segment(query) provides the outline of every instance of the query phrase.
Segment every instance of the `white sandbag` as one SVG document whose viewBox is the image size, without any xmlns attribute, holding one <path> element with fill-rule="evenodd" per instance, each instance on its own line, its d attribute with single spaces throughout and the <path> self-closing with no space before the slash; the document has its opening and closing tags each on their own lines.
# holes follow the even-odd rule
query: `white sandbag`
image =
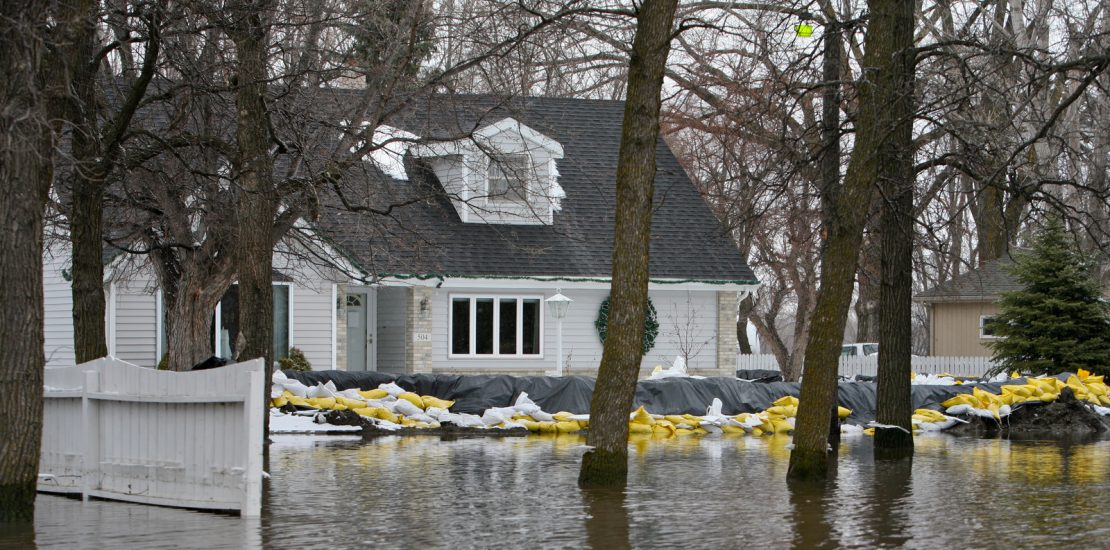
<svg viewBox="0 0 1110 550">
<path fill-rule="evenodd" d="M 530 412 L 530 416 L 537 421 L 544 422 L 554 421 L 554 417 L 552 415 L 538 409 L 531 413 Z"/>
<path fill-rule="evenodd" d="M 1005 417 L 1010 415 L 1012 411 L 1011 405 L 1002 405 L 999 409 L 999 417 Z"/>
<path fill-rule="evenodd" d="M 271 380 L 273 384 L 279 384 L 285 382 L 289 378 L 280 370 L 274 370 L 272 375 Z"/>
<path fill-rule="evenodd" d="M 363 401 L 367 401 L 359 392 L 358 388 L 352 388 L 345 390 L 336 393 L 336 395 L 339 396 L 354 400 Z"/>
<path fill-rule="evenodd" d="M 387 420 L 379 419 L 373 418 L 375 419 L 369 419 L 376 427 L 384 430 L 393 431 L 399 430 L 403 428 L 400 424 L 394 423 Z"/>
<path fill-rule="evenodd" d="M 379 389 L 386 391 L 390 396 L 395 397 L 405 392 L 405 390 L 401 388 L 396 384 L 392 382 L 380 384 Z"/>
<path fill-rule="evenodd" d="M 447 409 L 436 407 L 428 407 L 425 411 L 426 415 L 434 419 L 439 419 L 441 415 L 448 412 Z"/>
<path fill-rule="evenodd" d="M 438 420 L 441 423 L 451 423 L 457 426 L 464 427 L 485 427 L 481 417 L 472 414 L 464 413 L 452 413 L 448 412 L 441 415 Z"/>
<path fill-rule="evenodd" d="M 947 408 L 945 412 L 948 415 L 959 415 L 968 414 L 972 408 L 969 404 L 959 404 Z"/>
<path fill-rule="evenodd" d="M 423 422 L 430 424 L 436 421 L 434 418 L 424 413 L 417 413 L 419 414 L 407 415 L 407 418 L 414 421 Z"/>
<path fill-rule="evenodd" d="M 298 397 L 307 397 L 309 388 L 299 381 L 297 380 L 290 379 L 281 383 L 281 387 L 285 390 Z"/>
<path fill-rule="evenodd" d="M 333 381 L 328 380 L 325 384 L 318 384 L 309 389 L 307 397 L 312 398 L 316 397 L 321 398 L 330 398 L 336 396 L 336 387 Z"/>
<path fill-rule="evenodd" d="M 539 406 L 534 403 L 528 396 L 527 392 L 521 392 L 514 404 L 513 409 L 520 414 L 531 415 L 535 412 L 541 410 Z"/>
<path fill-rule="evenodd" d="M 495 407 L 486 410 L 482 416 L 481 419 L 484 425 L 488 426 L 492 426 L 506 422 L 511 422 L 513 417 L 516 412 L 515 407 Z"/>
<path fill-rule="evenodd" d="M 407 417 L 411 417 L 418 414 L 423 414 L 424 410 L 407 400 L 397 400 L 390 404 L 392 408 L 390 410 L 395 413 L 402 414 Z"/>
<path fill-rule="evenodd" d="M 275 399 L 281 396 L 284 392 L 284 388 L 279 385 L 275 384 L 271 386 L 270 398 Z M 45 391 L 50 391 L 49 388 Z"/>
<path fill-rule="evenodd" d="M 848 435 L 857 435 L 863 433 L 863 427 L 857 425 L 844 423 L 845 424 L 841 424 L 840 429 L 841 434 Z"/>
<path fill-rule="evenodd" d="M 706 412 L 706 416 L 715 418 L 722 416 L 721 412 L 723 407 L 722 401 L 718 398 L 714 398 L 711 403 Z"/>
</svg>

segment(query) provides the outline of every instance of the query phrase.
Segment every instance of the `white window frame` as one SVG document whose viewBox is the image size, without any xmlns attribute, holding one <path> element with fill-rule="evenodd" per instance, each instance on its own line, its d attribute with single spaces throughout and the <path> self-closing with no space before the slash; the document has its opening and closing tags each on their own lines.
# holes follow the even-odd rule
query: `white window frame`
<svg viewBox="0 0 1110 550">
<path fill-rule="evenodd" d="M 992 335 L 985 335 L 985 323 L 987 319 L 992 319 L 997 317 L 997 313 L 993 315 L 979 315 L 979 338 L 983 340 L 998 340 L 1002 338 L 1000 336 Z"/>
<path fill-rule="evenodd" d="M 486 203 L 491 205 L 524 207 L 533 204 L 533 186 L 537 179 L 536 170 L 531 154 L 527 152 L 505 153 L 489 157 L 486 174 Z M 512 185 L 508 187 L 504 195 L 494 195 L 492 191 L 492 173 L 495 168 L 500 171 L 501 175 L 511 183 L 515 174 L 506 172 L 499 164 L 504 162 L 513 157 L 522 157 L 524 162 L 523 184 L 524 198 L 524 203 L 509 199 L 508 195 L 512 192 Z"/>
<path fill-rule="evenodd" d="M 543 359 L 545 350 L 544 342 L 545 314 L 544 296 L 536 294 L 449 294 L 447 312 L 448 322 L 447 349 L 448 359 Z M 494 299 L 493 318 L 493 354 L 476 354 L 476 312 L 475 301 L 479 299 Z M 500 353 L 500 300 L 517 300 L 517 342 L 521 353 Z M 539 354 L 523 354 L 523 302 L 529 299 L 538 300 L 539 308 L 539 325 L 537 329 L 539 334 Z M 457 354 L 453 352 L 454 319 L 453 304 L 456 299 L 469 299 L 469 353 Z"/>
<path fill-rule="evenodd" d="M 292 282 L 288 281 L 273 281 L 272 286 L 289 286 L 288 299 L 288 318 L 287 323 L 289 347 L 296 347 L 294 336 L 294 286 Z M 214 346 L 213 355 L 219 357 L 227 359 L 232 359 L 229 357 L 223 357 L 222 353 L 220 337 L 222 330 L 222 300 L 220 300 L 215 307 L 215 317 L 213 325 L 213 336 Z M 240 283 L 235 280 L 229 287 Z"/>
</svg>

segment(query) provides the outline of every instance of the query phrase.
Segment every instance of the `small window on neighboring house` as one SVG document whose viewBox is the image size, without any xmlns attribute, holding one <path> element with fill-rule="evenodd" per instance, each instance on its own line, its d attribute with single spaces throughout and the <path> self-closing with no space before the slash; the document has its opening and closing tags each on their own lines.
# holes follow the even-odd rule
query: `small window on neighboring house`
<svg viewBox="0 0 1110 550">
<path fill-rule="evenodd" d="M 487 202 L 494 204 L 529 204 L 529 182 L 532 178 L 533 169 L 529 155 L 525 154 L 510 154 L 499 156 L 491 160 L 488 171 L 488 189 Z"/>
<path fill-rule="evenodd" d="M 995 326 L 997 322 L 995 316 L 980 316 L 980 338 L 987 339 L 995 339 L 999 338 L 995 330 Z"/>
<path fill-rule="evenodd" d="M 542 315 L 541 298 L 535 297 L 452 296 L 450 319 L 450 356 L 461 356 L 502 357 L 507 356 L 541 356 Z"/>
<path fill-rule="evenodd" d="M 232 284 L 226 292 L 217 307 L 218 315 L 215 320 L 216 348 L 216 355 L 230 359 L 235 357 L 239 330 L 239 284 Z M 273 357 L 275 361 L 288 355 L 290 344 L 290 284 L 275 283 L 272 287 L 273 303 Z"/>
</svg>

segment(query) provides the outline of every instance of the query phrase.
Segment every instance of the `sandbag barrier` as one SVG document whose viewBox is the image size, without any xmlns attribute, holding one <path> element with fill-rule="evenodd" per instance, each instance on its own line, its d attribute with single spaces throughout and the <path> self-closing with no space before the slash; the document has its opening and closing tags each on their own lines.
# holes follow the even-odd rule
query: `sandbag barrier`
<svg viewBox="0 0 1110 550">
<path fill-rule="evenodd" d="M 274 374 L 273 406 L 309 410 L 351 410 L 385 430 L 437 428 L 443 423 L 474 429 L 523 428 L 540 433 L 576 433 L 589 427 L 588 404 L 594 380 L 584 377 L 532 377 L 419 375 L 393 376 L 376 373 L 350 373 L 331 371 L 286 374 L 279 371 Z M 776 434 L 792 432 L 798 404 L 798 384 L 782 383 L 755 384 L 733 379 L 672 378 L 638 383 L 634 413 L 630 414 L 630 433 L 665 437 L 713 433 Z M 914 432 L 946 430 L 973 415 L 1000 420 L 1022 405 L 1054 401 L 1066 387 L 1100 416 L 1110 415 L 1110 399 L 1104 379 L 1081 370 L 1078 374 L 1012 379 L 1006 382 L 942 385 L 916 385 L 912 387 Z M 874 423 L 875 383 L 845 382 L 838 385 L 843 432 L 872 434 L 876 428 L 895 428 Z M 569 408 L 552 408 L 544 403 L 569 403 Z M 368 390 L 358 386 L 377 380 L 384 380 Z M 517 389 L 523 387 L 539 391 L 541 398 Z M 473 407 L 491 404 L 477 412 Z"/>
</svg>

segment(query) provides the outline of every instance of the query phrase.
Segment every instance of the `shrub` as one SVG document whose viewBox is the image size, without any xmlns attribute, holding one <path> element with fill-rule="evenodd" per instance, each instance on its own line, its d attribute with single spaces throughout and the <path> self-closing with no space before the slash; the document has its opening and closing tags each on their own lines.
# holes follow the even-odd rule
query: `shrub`
<svg viewBox="0 0 1110 550">
<path fill-rule="evenodd" d="M 292 347 L 286 357 L 282 358 L 278 361 L 281 370 L 286 371 L 312 371 L 311 364 L 300 349 L 296 347 Z"/>
</svg>

